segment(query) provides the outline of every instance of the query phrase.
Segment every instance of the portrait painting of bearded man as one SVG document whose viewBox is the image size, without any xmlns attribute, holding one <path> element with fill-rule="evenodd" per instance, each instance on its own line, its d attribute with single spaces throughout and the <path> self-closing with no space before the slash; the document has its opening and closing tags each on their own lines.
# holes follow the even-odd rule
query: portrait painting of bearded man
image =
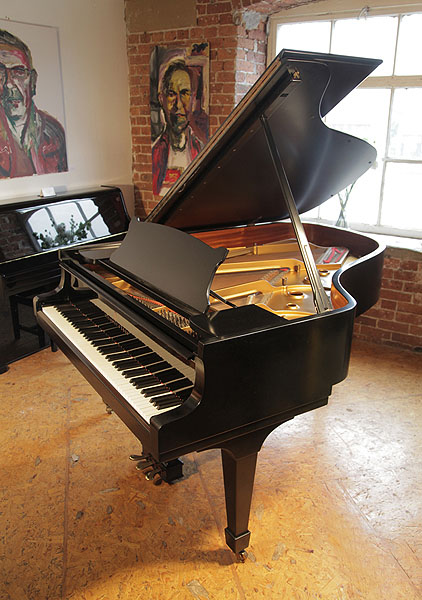
<svg viewBox="0 0 422 600">
<path fill-rule="evenodd" d="M 38 73 L 33 61 L 31 50 L 25 41 L 9 30 L 0 28 L 0 178 L 10 178 L 68 171 L 65 131 L 59 120 L 37 105 L 34 99 L 37 93 Z"/>
<path fill-rule="evenodd" d="M 200 152 L 207 141 L 209 136 L 208 113 L 208 72 L 209 68 L 208 43 L 194 44 L 186 50 L 155 47 L 152 53 L 150 62 L 151 84 L 151 122 L 153 194 L 164 195 L 177 180 L 190 163 Z"/>
</svg>

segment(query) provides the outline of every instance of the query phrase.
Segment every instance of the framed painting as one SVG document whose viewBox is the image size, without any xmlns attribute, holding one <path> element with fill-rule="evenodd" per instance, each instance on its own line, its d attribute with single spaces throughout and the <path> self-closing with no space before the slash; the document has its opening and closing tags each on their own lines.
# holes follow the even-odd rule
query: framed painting
<svg viewBox="0 0 422 600">
<path fill-rule="evenodd" d="M 169 48 L 157 46 L 152 51 L 150 61 L 150 95 L 152 155 L 153 194 L 164 195 L 171 187 L 190 163 L 199 153 L 209 139 L 209 43 L 203 42 L 184 48 Z"/>
<path fill-rule="evenodd" d="M 60 61 L 58 30 L 54 27 L 29 24 L 0 19 L 0 179 L 68 171 L 66 141 L 64 125 L 65 119 Z"/>
</svg>

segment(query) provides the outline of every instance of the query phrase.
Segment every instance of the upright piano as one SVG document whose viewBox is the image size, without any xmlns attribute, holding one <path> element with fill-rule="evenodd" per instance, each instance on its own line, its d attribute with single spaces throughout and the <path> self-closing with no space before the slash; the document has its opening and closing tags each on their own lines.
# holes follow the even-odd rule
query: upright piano
<svg viewBox="0 0 422 600">
<path fill-rule="evenodd" d="M 52 197 L 26 197 L 16 198 L 11 202 L 0 206 L 0 300 L 9 302 L 15 339 L 19 338 L 21 329 L 35 332 L 34 327 L 20 324 L 18 304 L 32 304 L 32 297 L 40 291 L 54 289 L 60 280 L 60 268 L 58 258 L 59 248 L 101 241 L 120 241 L 128 228 L 129 220 L 122 192 L 117 186 L 104 186 L 61 192 Z M 43 333 L 40 329 L 39 334 L 41 347 L 43 344 Z"/>
<path fill-rule="evenodd" d="M 377 302 L 384 250 L 370 237 L 339 228 L 301 222 L 299 215 L 320 204 L 357 179 L 375 162 L 375 150 L 363 140 L 327 128 L 321 119 L 379 64 L 377 60 L 285 50 L 281 52 L 174 186 L 143 222 L 133 219 L 123 242 L 60 251 L 61 283 L 54 292 L 36 297 L 34 307 L 38 321 L 142 444 L 142 452 L 132 457 L 150 480 L 171 482 L 181 476 L 180 457 L 190 452 L 221 448 L 227 517 L 226 544 L 243 559 L 251 536 L 248 526 L 257 455 L 265 439 L 275 428 L 297 415 L 326 405 L 333 386 L 347 376 L 354 317 Z"/>
</svg>

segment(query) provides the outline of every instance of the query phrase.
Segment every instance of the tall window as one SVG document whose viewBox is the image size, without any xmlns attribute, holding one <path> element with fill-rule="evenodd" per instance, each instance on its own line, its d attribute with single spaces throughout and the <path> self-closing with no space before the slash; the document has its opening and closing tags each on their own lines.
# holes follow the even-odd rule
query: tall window
<svg viewBox="0 0 422 600">
<path fill-rule="evenodd" d="M 341 213 L 341 203 L 346 204 L 345 213 L 348 226 L 361 230 L 420 238 L 422 230 L 422 2 L 418 7 L 421 12 L 399 12 L 390 7 L 388 15 L 366 8 L 360 11 L 352 10 L 337 13 L 290 15 L 291 11 L 284 11 L 271 19 L 269 46 L 274 57 L 282 48 L 379 58 L 384 61 L 370 77 L 333 109 L 325 119 L 328 126 L 366 140 L 377 149 L 377 160 L 373 167 L 354 184 L 316 209 L 307 213 L 305 217 L 336 224 Z M 310 5 L 315 13 L 319 6 L 328 4 L 318 2 Z"/>
</svg>

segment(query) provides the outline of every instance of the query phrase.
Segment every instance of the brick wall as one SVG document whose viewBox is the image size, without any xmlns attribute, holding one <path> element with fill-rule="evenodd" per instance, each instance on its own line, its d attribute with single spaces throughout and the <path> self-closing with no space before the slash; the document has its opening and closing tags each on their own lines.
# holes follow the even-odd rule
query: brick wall
<svg viewBox="0 0 422 600">
<path fill-rule="evenodd" d="M 17 214 L 12 211 L 0 213 L 0 234 L 1 238 L 0 261 L 7 260 L 11 260 L 34 252 L 34 248 L 28 233 L 18 221 Z"/>
<path fill-rule="evenodd" d="M 354 332 L 356 338 L 406 348 L 410 350 L 422 351 L 422 258 L 420 253 L 408 250 L 393 248 L 387 248 L 384 266 L 381 292 L 379 301 L 375 306 L 357 319 Z"/>
</svg>

